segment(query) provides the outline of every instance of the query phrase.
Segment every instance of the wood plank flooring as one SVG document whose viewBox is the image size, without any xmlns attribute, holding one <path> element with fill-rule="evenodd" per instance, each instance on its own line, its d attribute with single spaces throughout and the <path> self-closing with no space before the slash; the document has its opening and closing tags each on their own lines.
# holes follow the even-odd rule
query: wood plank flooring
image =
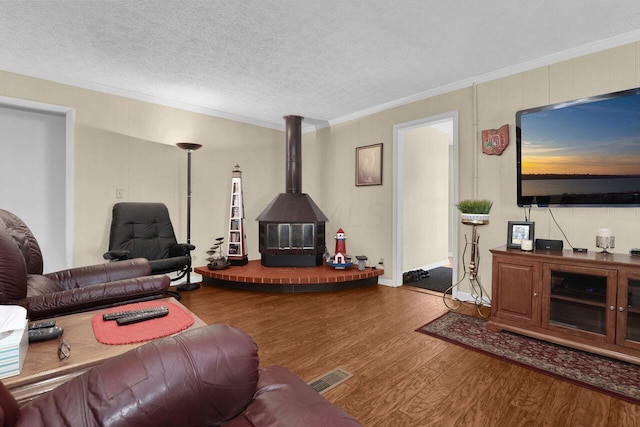
<svg viewBox="0 0 640 427">
<path fill-rule="evenodd" d="M 440 296 L 414 288 L 377 286 L 327 293 L 279 294 L 226 290 L 203 285 L 199 290 L 184 293 L 181 302 L 208 324 L 225 323 L 242 329 L 257 341 L 262 366 L 284 365 L 307 381 L 339 366 L 355 375 L 324 395 L 329 399 L 367 426 L 640 426 L 640 406 L 635 405 L 492 358 L 417 332 L 416 329 L 446 312 Z M 471 308 L 464 308 L 469 314 L 475 311 Z"/>
</svg>

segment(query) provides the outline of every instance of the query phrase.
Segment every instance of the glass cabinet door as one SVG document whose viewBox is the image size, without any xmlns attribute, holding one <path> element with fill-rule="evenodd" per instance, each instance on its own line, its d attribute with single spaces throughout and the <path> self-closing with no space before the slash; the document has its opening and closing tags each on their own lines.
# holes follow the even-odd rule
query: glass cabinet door
<svg viewBox="0 0 640 427">
<path fill-rule="evenodd" d="M 628 297 L 627 328 L 626 333 L 627 339 L 629 339 L 640 342 L 640 280 L 632 280 L 634 279 L 628 281 L 628 286 L 627 293 Z"/>
<path fill-rule="evenodd" d="M 570 328 L 580 329 L 600 334 L 606 334 L 606 309 L 607 277 L 587 276 L 588 275 L 552 271 L 551 278 L 551 294 L 549 323 Z"/>
<path fill-rule="evenodd" d="M 630 347 L 640 349 L 640 274 L 634 273 L 622 273 L 618 290 L 618 304 L 616 308 L 618 318 L 617 327 L 618 331 L 617 336 L 617 343 Z"/>
<path fill-rule="evenodd" d="M 545 285 L 545 299 L 548 303 L 548 311 L 543 319 L 543 327 L 604 342 L 614 342 L 616 325 L 615 320 L 615 315 L 610 306 L 616 302 L 616 286 L 615 273 L 602 269 L 597 269 L 548 264 L 544 267 Z"/>
</svg>

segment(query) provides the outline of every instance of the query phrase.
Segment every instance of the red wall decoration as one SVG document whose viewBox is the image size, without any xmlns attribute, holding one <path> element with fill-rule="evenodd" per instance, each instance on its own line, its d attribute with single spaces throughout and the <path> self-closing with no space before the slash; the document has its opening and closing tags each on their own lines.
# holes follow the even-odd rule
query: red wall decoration
<svg viewBox="0 0 640 427">
<path fill-rule="evenodd" d="M 482 152 L 489 155 L 501 155 L 504 150 L 509 144 L 509 125 L 507 124 L 498 129 L 484 130 L 482 132 Z"/>
</svg>

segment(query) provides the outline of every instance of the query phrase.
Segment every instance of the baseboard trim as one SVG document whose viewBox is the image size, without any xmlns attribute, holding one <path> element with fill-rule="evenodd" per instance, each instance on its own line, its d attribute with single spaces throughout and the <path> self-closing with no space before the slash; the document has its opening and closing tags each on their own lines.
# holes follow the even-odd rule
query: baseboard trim
<svg viewBox="0 0 640 427">
<path fill-rule="evenodd" d="M 425 270 L 429 270 L 440 267 L 444 266 L 448 266 L 450 260 L 446 259 L 441 261 L 429 264 L 419 267 L 417 268 L 420 269 Z M 415 269 L 411 269 L 410 271 L 414 270 Z"/>
<path fill-rule="evenodd" d="M 463 302 L 468 302 L 475 303 L 480 300 L 479 295 L 475 295 L 467 292 L 458 292 L 455 298 Z M 491 303 L 490 299 L 486 296 L 484 296 L 482 300 L 482 304 L 485 306 L 490 307 Z"/>
<path fill-rule="evenodd" d="M 393 284 L 393 281 L 388 279 L 383 279 L 379 278 L 378 280 L 378 284 L 391 287 L 398 287 L 402 285 L 397 285 Z"/>
</svg>

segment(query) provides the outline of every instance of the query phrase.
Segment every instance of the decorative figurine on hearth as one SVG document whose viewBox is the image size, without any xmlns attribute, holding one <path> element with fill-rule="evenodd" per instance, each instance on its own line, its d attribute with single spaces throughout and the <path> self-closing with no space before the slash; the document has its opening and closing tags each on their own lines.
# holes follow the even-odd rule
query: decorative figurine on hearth
<svg viewBox="0 0 640 427">
<path fill-rule="evenodd" d="M 224 237 L 216 238 L 216 243 L 207 252 L 208 256 L 206 259 L 208 262 L 207 267 L 211 270 L 218 270 L 227 268 L 229 266 L 229 262 L 222 249 L 224 242 Z"/>
<path fill-rule="evenodd" d="M 353 265 L 351 256 L 347 255 L 346 248 L 346 237 L 344 231 L 340 228 L 337 232 L 335 236 L 336 243 L 335 246 L 335 254 L 327 260 L 327 265 L 336 269 L 344 269 Z"/>
</svg>

